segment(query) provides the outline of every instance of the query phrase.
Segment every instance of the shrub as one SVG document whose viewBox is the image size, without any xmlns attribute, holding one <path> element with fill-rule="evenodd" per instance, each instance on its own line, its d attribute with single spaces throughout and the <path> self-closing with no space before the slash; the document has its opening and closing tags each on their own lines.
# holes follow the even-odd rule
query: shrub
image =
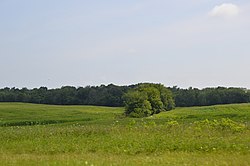
<svg viewBox="0 0 250 166">
<path fill-rule="evenodd" d="M 127 116 L 139 118 L 140 117 L 145 117 L 162 112 L 162 111 L 166 111 L 170 110 L 174 108 L 174 100 L 173 100 L 171 91 L 167 89 L 167 88 L 160 84 L 140 84 L 139 86 L 128 92 L 124 95 L 125 107 L 125 113 Z"/>
</svg>

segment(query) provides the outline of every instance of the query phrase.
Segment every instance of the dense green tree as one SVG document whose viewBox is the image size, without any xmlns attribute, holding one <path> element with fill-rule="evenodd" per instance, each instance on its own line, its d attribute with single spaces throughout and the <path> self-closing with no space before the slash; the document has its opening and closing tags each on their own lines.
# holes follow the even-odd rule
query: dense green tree
<svg viewBox="0 0 250 166">
<path fill-rule="evenodd" d="M 141 117 L 148 116 L 152 114 L 152 108 L 151 104 L 148 100 L 148 97 L 146 93 L 141 91 L 130 91 L 124 95 L 125 103 L 125 114 L 130 116 L 133 117 Z"/>
<path fill-rule="evenodd" d="M 250 91 L 246 89 L 242 88 L 227 88 L 223 87 L 211 88 L 199 89 L 191 87 L 187 89 L 178 88 L 177 86 L 170 88 L 165 88 L 163 85 L 159 84 L 142 83 L 134 85 L 126 86 L 119 86 L 111 84 L 107 85 L 79 87 L 77 88 L 70 86 L 66 86 L 59 88 L 54 89 L 50 89 L 43 87 L 31 89 L 24 88 L 20 89 L 14 87 L 9 89 L 8 87 L 0 89 L 0 102 L 23 102 L 36 103 L 47 104 L 70 105 L 74 104 L 79 105 L 89 105 L 112 106 L 124 106 L 124 100 L 122 96 L 129 91 L 134 90 L 141 91 L 145 91 L 146 95 L 148 96 L 147 100 L 150 104 L 152 113 L 158 113 L 165 110 L 169 110 L 173 109 L 176 105 L 177 107 L 198 106 L 221 104 L 242 103 L 250 102 Z M 173 93 L 174 98 L 175 99 L 171 98 Z M 144 105 L 148 105 L 145 102 Z M 170 89 L 172 93 L 169 91 Z"/>
<path fill-rule="evenodd" d="M 250 97 L 250 93 L 248 90 L 241 88 L 224 88 L 226 87 L 208 88 L 202 89 L 200 90 L 195 88 L 183 89 L 178 88 L 176 87 L 172 87 L 174 88 L 170 88 L 174 95 L 176 106 L 180 107 L 197 106 L 204 106 L 220 104 L 244 103 L 250 102 L 249 95 Z"/>
<path fill-rule="evenodd" d="M 158 84 L 150 84 L 146 83 L 148 84 L 140 84 L 135 88 L 130 91 L 124 95 L 125 105 L 125 114 L 129 116 L 136 117 L 143 117 L 159 113 L 163 111 L 166 111 L 171 109 L 174 108 L 174 103 L 172 98 L 171 91 L 170 91 L 162 85 Z"/>
</svg>

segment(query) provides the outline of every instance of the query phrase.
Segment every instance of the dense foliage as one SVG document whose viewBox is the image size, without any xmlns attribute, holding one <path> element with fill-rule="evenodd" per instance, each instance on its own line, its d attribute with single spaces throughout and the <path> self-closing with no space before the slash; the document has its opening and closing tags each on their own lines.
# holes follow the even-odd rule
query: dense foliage
<svg viewBox="0 0 250 166">
<path fill-rule="evenodd" d="M 205 106 L 221 104 L 243 103 L 247 103 L 250 102 L 250 91 L 246 89 L 242 88 L 227 88 L 223 87 L 211 88 L 206 88 L 201 90 L 196 88 L 182 89 L 181 89 L 177 87 L 174 87 L 170 90 L 174 93 L 175 97 L 175 102 L 176 106 L 180 107 L 199 106 Z"/>
<path fill-rule="evenodd" d="M 15 88 L 4 88 L 0 89 L 0 102 L 20 102 L 37 103 L 44 104 L 67 105 L 86 105 L 109 106 L 124 106 L 124 101 L 122 96 L 130 90 L 135 88 L 142 84 L 126 86 L 119 86 L 111 84 L 109 85 L 93 86 L 79 87 L 65 86 L 60 88 L 54 89 L 49 89 L 45 87 L 36 88 L 32 89 L 22 88 L 23 89 Z M 196 106 L 200 106 L 220 104 L 243 103 L 250 102 L 250 91 L 242 88 L 227 88 L 223 87 L 211 88 L 200 89 L 194 88 L 183 89 L 176 87 L 169 88 L 172 92 L 174 96 L 175 102 L 176 107 Z"/>
<path fill-rule="evenodd" d="M 174 108 L 174 101 L 172 97 L 172 92 L 161 84 L 140 84 L 135 88 L 131 90 L 124 95 L 125 105 L 125 114 L 132 117 L 144 117 L 159 113 L 165 111 L 170 110 Z"/>
<path fill-rule="evenodd" d="M 89 86 L 76 88 L 71 86 L 65 86 L 60 88 L 54 89 L 49 89 L 45 87 L 30 89 L 24 88 L 20 89 L 16 88 L 8 88 L 0 89 L 0 102 L 23 102 L 43 104 L 66 105 L 86 105 L 109 106 L 123 106 L 123 101 L 122 97 L 124 93 L 128 91 L 128 90 L 134 86 L 118 86 L 111 84 L 106 86 L 105 85 L 97 86 Z"/>
</svg>

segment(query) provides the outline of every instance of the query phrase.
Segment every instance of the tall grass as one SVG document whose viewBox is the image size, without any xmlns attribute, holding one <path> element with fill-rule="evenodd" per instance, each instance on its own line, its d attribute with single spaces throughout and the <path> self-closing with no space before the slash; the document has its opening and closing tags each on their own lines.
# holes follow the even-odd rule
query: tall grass
<svg viewBox="0 0 250 166">
<path fill-rule="evenodd" d="M 112 165 L 185 165 L 250 165 L 250 129 L 249 125 L 250 105 L 236 105 L 186 108 L 177 108 L 176 110 L 156 115 L 148 118 L 138 119 L 126 118 L 122 116 L 123 108 L 117 108 L 98 107 L 80 106 L 54 106 L 13 103 L 0 104 L 0 116 L 2 120 L 0 129 L 0 161 L 6 165 L 48 164 L 55 165 Z M 20 125 L 17 124 L 25 121 L 34 122 L 41 122 L 48 121 L 48 123 L 42 123 L 31 124 L 27 123 Z M 58 123 L 49 123 L 52 119 L 56 119 Z M 41 119 L 37 118 L 38 114 Z"/>
</svg>

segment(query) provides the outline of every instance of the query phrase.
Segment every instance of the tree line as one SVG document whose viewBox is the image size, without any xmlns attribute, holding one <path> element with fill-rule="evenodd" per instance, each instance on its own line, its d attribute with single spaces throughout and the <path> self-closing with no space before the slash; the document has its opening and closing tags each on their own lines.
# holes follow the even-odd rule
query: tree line
<svg viewBox="0 0 250 166">
<path fill-rule="evenodd" d="M 186 89 L 182 89 L 175 86 L 171 88 L 170 88 L 173 94 L 174 94 L 175 102 L 176 106 L 180 107 L 201 106 L 205 106 L 221 104 L 245 103 L 250 103 L 250 90 L 248 90 L 244 88 L 236 88 L 232 87 L 228 88 L 224 87 L 208 88 L 200 89 L 189 87 L 191 88 Z"/>
<path fill-rule="evenodd" d="M 85 105 L 108 106 L 115 106 L 113 107 L 125 106 L 124 98 L 124 94 L 134 89 L 138 88 L 141 84 L 132 85 L 126 86 L 120 86 L 109 84 L 110 85 L 90 86 L 82 87 L 64 86 L 60 88 L 53 89 L 49 89 L 46 87 L 35 88 L 31 89 L 23 88 L 8 88 L 8 87 L 0 89 L 0 102 L 22 102 L 43 104 L 66 105 Z M 219 104 L 246 103 L 250 102 L 250 91 L 246 89 L 242 88 L 230 88 L 222 87 L 199 89 L 195 88 L 191 88 L 185 89 L 174 86 L 174 87 L 167 87 L 172 93 L 174 101 L 176 107 L 201 106 L 205 106 Z"/>
<path fill-rule="evenodd" d="M 60 88 L 52 89 L 48 89 L 47 87 L 43 87 L 31 89 L 24 88 L 20 89 L 16 88 L 6 88 L 0 89 L 0 102 L 20 102 L 35 103 L 42 104 L 65 105 L 85 105 L 108 106 L 112 106 L 116 107 L 124 105 L 122 97 L 124 93 L 134 86 L 118 86 L 112 84 L 108 85 L 79 87 L 78 88 L 71 86 L 64 86 Z"/>
</svg>

